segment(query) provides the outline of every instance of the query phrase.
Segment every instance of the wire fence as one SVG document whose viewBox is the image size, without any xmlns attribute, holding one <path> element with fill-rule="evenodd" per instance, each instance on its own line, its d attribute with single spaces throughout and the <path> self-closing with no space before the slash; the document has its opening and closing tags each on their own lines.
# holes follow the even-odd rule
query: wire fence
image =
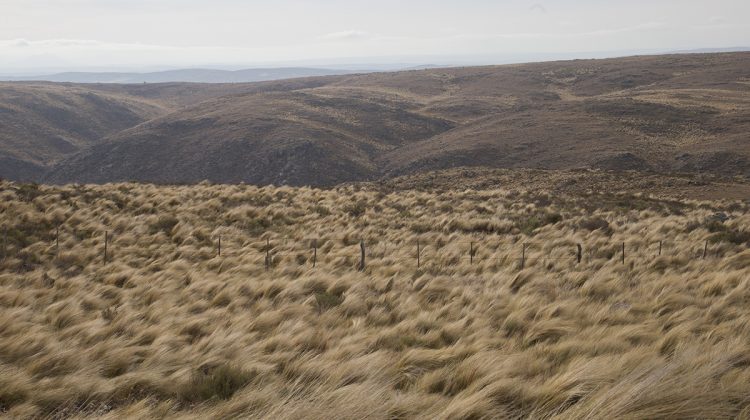
<svg viewBox="0 0 750 420">
<path fill-rule="evenodd" d="M 521 269 L 537 265 L 562 264 L 583 265 L 595 262 L 632 264 L 652 261 L 660 257 L 680 257 L 686 260 L 714 260 L 729 257 L 748 249 L 748 245 L 725 242 L 677 240 L 632 240 L 628 241 L 596 240 L 591 243 L 578 242 L 568 239 L 537 240 L 528 238 L 479 237 L 468 240 L 464 238 L 415 238 L 392 240 L 382 237 L 358 238 L 352 235 L 337 237 L 326 235 L 315 237 L 300 237 L 280 236 L 270 232 L 257 236 L 245 235 L 238 231 L 227 230 L 225 234 L 193 237 L 180 241 L 143 234 L 125 232 L 113 235 L 111 231 L 78 231 L 59 226 L 46 235 L 44 249 L 38 249 L 15 238 L 9 238 L 7 229 L 2 232 L 2 260 L 16 256 L 28 259 L 32 252 L 37 259 L 47 257 L 58 258 L 61 252 L 95 252 L 95 259 L 102 264 L 109 264 L 121 253 L 135 254 L 140 258 L 157 259 L 166 255 L 179 255 L 191 246 L 193 251 L 187 259 L 226 259 L 239 258 L 261 266 L 268 271 L 287 265 L 309 266 L 315 268 L 332 264 L 337 266 L 350 265 L 353 269 L 364 270 L 372 265 L 381 266 L 399 264 L 417 269 L 441 270 L 467 263 L 471 265 L 514 266 Z"/>
</svg>

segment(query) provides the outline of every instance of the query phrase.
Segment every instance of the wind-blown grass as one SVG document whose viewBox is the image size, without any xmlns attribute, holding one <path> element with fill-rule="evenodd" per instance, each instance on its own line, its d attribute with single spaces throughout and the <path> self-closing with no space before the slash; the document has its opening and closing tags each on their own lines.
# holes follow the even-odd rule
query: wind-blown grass
<svg viewBox="0 0 750 420">
<path fill-rule="evenodd" d="M 741 240 L 750 220 L 745 203 L 666 201 L 640 196 L 599 195 L 557 198 L 519 191 L 382 192 L 351 187 L 329 190 L 301 188 L 203 185 L 176 187 L 129 184 L 30 188 L 6 182 L 0 185 L 0 231 L 7 231 L 7 257 L 0 262 L 0 412 L 13 418 L 57 417 L 320 418 L 746 418 L 750 413 L 750 317 L 748 313 L 750 252 Z M 358 272 L 360 238 L 367 243 L 367 266 Z M 102 263 L 104 232 L 111 234 L 110 263 Z M 576 243 L 584 246 L 583 263 L 575 264 Z M 317 239 L 317 267 L 312 269 L 312 239 Z M 518 257 L 527 243 L 527 261 L 521 270 Z M 267 241 L 271 244 L 269 270 L 264 266 Z M 627 244 L 625 265 L 618 254 L 622 241 Z M 60 225 L 60 249 L 55 248 L 54 231 Z M 729 218 L 716 227 L 717 211 Z M 416 241 L 420 241 L 420 268 L 416 262 Z M 222 257 L 216 251 L 219 235 L 222 239 Z M 735 241 L 717 241 L 717 232 Z M 708 258 L 700 259 L 708 239 Z"/>
</svg>

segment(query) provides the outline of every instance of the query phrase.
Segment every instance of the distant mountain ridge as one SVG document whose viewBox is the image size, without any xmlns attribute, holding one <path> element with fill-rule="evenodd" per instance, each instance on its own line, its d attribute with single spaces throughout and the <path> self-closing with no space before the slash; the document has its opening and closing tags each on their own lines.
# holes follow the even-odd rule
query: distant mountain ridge
<svg viewBox="0 0 750 420">
<path fill-rule="evenodd" d="M 563 170 L 585 168 L 656 173 L 686 173 L 750 177 L 750 53 L 650 55 L 612 59 L 560 61 L 498 66 L 465 67 L 302 78 L 242 84 L 191 83 L 77 84 L 42 82 L 0 82 L 0 178 L 58 183 L 100 183 L 124 181 L 167 183 L 192 183 L 204 180 L 220 183 L 332 186 L 345 182 L 371 181 L 461 167 L 524 168 Z"/>
<path fill-rule="evenodd" d="M 750 47 L 728 47 L 724 48 L 702 48 L 696 49 L 678 50 L 667 52 L 667 54 L 706 54 L 721 53 L 742 52 L 746 52 L 750 51 Z"/>
<path fill-rule="evenodd" d="M 304 83 L 288 87 L 289 81 L 277 81 L 261 90 L 218 97 L 170 113 L 113 135 L 57 164 L 43 180 L 54 183 L 135 181 L 165 183 L 192 183 L 204 180 L 221 183 L 331 186 L 344 182 L 374 180 L 460 167 L 565 169 L 586 168 L 664 173 L 687 172 L 723 175 L 750 175 L 750 70 L 750 53 L 728 53 L 629 57 L 616 59 L 564 61 L 502 66 L 450 68 L 303 79 Z"/>
<path fill-rule="evenodd" d="M 254 68 L 239 70 L 195 69 L 183 69 L 141 73 L 135 72 L 68 72 L 36 76 L 10 77 L 0 77 L 3 81 L 44 81 L 62 83 L 108 83 L 121 84 L 182 82 L 189 83 L 248 83 L 306 77 L 353 74 L 363 72 L 349 70 L 318 68 L 296 67 L 280 67 L 278 68 Z"/>
</svg>

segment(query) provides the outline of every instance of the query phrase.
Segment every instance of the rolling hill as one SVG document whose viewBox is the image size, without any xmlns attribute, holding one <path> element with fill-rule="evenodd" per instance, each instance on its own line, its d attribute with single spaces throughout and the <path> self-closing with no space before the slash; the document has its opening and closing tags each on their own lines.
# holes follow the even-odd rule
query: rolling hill
<svg viewBox="0 0 750 420">
<path fill-rule="evenodd" d="M 44 180 L 57 183 L 76 182 L 145 181 L 167 183 L 213 182 L 328 186 L 349 181 L 366 181 L 456 167 L 529 168 L 558 170 L 586 168 L 656 172 L 705 172 L 725 176 L 750 175 L 750 53 L 724 53 L 629 57 L 616 59 L 564 61 L 515 65 L 440 69 L 296 79 L 235 86 L 232 91 L 183 101 L 152 114 L 152 118 L 109 133 L 57 164 Z M 137 85 L 101 85 L 133 94 Z M 149 101 L 161 102 L 159 85 L 153 85 Z M 206 85 L 176 85 L 185 88 L 203 91 Z"/>
<path fill-rule="evenodd" d="M 9 82 L 0 84 L 0 178 L 39 181 L 53 164 L 66 157 L 86 149 L 108 137 L 158 117 L 170 114 L 184 107 L 216 97 L 239 92 L 250 92 L 265 89 L 263 84 L 194 84 L 176 83 L 148 85 L 121 85 L 117 84 L 85 85 L 36 82 L 32 83 Z M 291 88 L 296 85 L 287 83 Z"/>
<path fill-rule="evenodd" d="M 0 177 L 33 178 L 44 171 L 44 167 L 60 158 L 74 153 L 104 137 L 168 112 L 160 104 L 133 97 L 81 89 L 71 86 L 3 84 L 0 90 Z"/>
<path fill-rule="evenodd" d="M 191 83 L 246 83 L 295 78 L 356 73 L 352 71 L 333 69 L 297 67 L 282 67 L 280 68 L 256 68 L 237 70 L 203 69 L 182 69 L 140 73 L 132 72 L 69 72 L 38 76 L 6 77 L 7 81 L 44 81 L 68 83 L 117 83 L 121 84 L 186 82 Z"/>
</svg>

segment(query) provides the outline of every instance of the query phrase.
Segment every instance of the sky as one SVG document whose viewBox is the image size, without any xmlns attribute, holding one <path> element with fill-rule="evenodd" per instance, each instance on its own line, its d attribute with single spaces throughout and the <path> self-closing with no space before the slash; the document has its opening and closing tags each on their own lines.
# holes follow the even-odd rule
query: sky
<svg viewBox="0 0 750 420">
<path fill-rule="evenodd" d="M 750 1 L 746 0 L 439 0 L 273 0 L 0 0 L 0 73 L 40 71 L 44 69 L 133 69 L 214 66 L 234 67 L 303 63 L 322 66 L 353 62 L 408 62 L 426 64 L 428 60 L 459 61 L 463 58 L 486 61 L 543 54 L 550 56 L 584 56 L 596 52 L 663 51 L 750 46 Z"/>
</svg>

